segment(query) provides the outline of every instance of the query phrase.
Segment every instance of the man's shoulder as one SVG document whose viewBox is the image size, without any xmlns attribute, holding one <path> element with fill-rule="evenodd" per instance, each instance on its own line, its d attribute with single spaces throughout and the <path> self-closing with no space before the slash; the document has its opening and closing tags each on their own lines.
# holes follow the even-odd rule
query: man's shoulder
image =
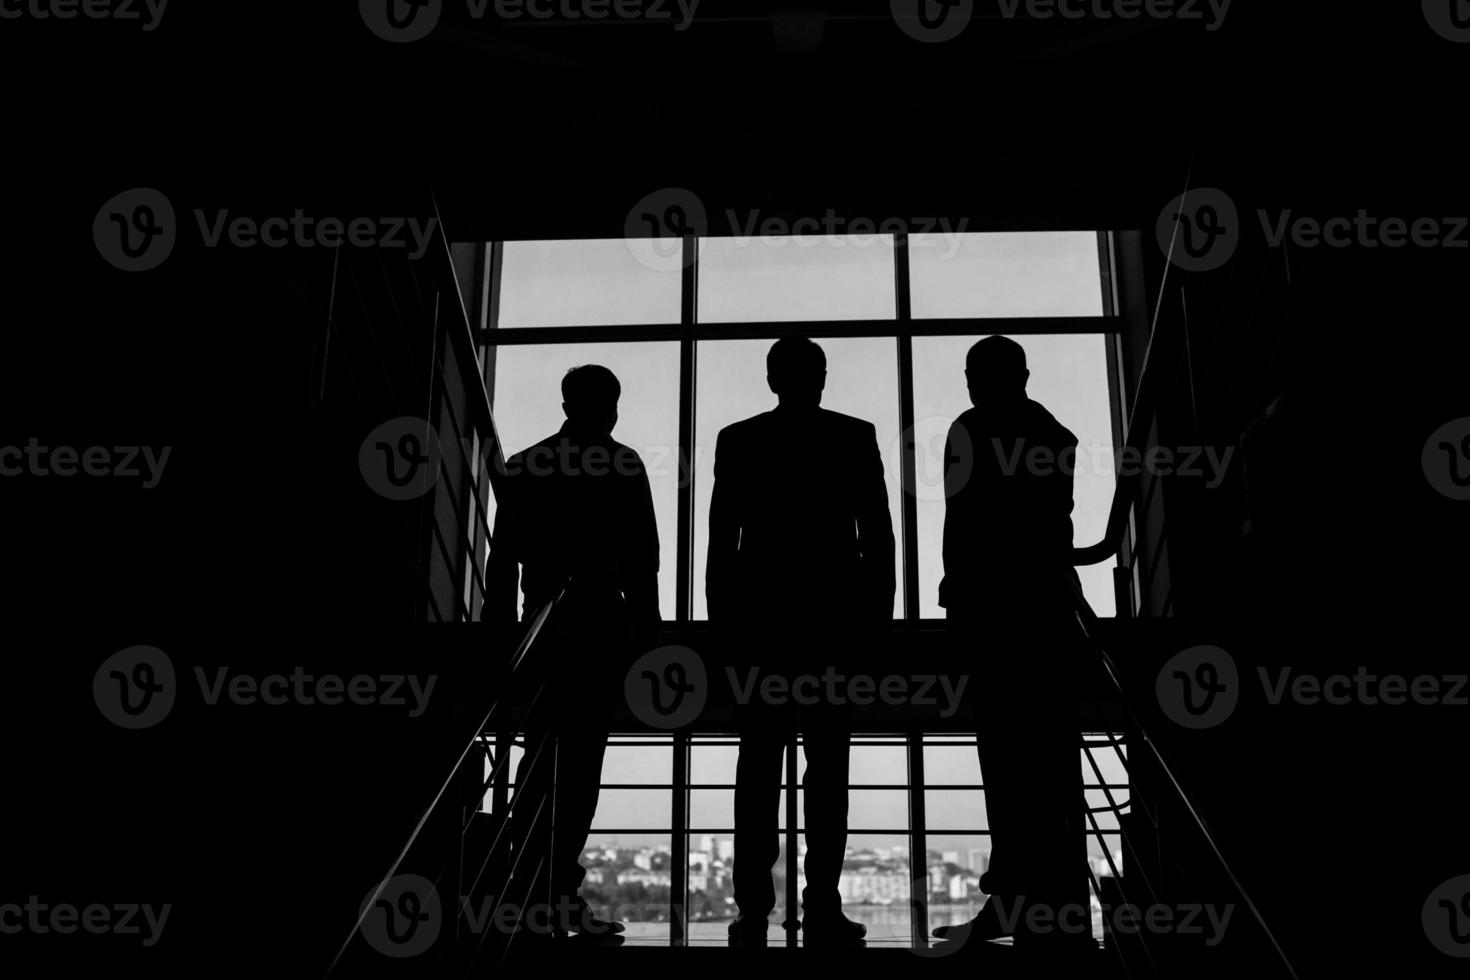
<svg viewBox="0 0 1470 980">
<path fill-rule="evenodd" d="M 767 411 L 728 424 L 719 431 L 719 440 L 724 441 L 737 441 L 745 438 L 757 436 L 771 425 L 773 418 L 773 412 Z"/>
<path fill-rule="evenodd" d="M 644 472 L 644 464 L 640 453 L 632 447 L 610 439 L 608 448 L 612 456 L 624 467 L 631 472 L 640 473 Z"/>
<path fill-rule="evenodd" d="M 553 450 L 558 441 L 562 438 L 558 432 L 538 441 L 506 458 L 508 468 L 519 472 L 527 461 Z"/>
<path fill-rule="evenodd" d="M 1045 432 L 1048 440 L 1058 445 L 1076 445 L 1078 441 L 1075 435 L 1054 417 L 1050 411 L 1038 402 L 1028 399 L 1027 406 L 1031 417 L 1030 421 L 1032 426 Z"/>
<path fill-rule="evenodd" d="M 857 417 L 826 409 L 820 409 L 819 417 L 825 425 L 835 430 L 856 438 L 866 437 L 876 432 L 876 426 L 870 421 Z"/>
</svg>

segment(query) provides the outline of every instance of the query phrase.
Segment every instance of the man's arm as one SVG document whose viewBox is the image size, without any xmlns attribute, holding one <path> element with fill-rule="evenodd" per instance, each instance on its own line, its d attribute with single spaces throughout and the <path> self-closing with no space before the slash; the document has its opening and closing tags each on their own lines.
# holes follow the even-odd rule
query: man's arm
<svg viewBox="0 0 1470 980">
<path fill-rule="evenodd" d="M 659 567 L 659 539 L 650 482 L 640 460 L 636 475 L 633 496 L 634 500 L 629 533 L 627 577 L 623 586 L 635 630 L 656 631 L 663 625 L 660 612 L 657 574 Z"/>
<path fill-rule="evenodd" d="M 968 432 L 958 419 L 950 427 L 944 446 L 943 465 L 943 479 L 945 498 L 945 510 L 942 543 L 942 576 L 939 588 L 939 602 L 942 607 L 948 608 L 952 598 L 951 593 L 966 576 L 968 567 L 974 559 L 967 550 L 974 545 L 973 536 L 968 533 L 967 523 L 969 515 L 962 493 L 973 471 L 973 449 Z"/>
<path fill-rule="evenodd" d="M 1055 546 L 1070 568 L 1070 556 L 1073 543 L 1073 525 L 1071 516 L 1074 510 L 1074 485 L 1078 443 L 1074 438 L 1058 447 L 1058 459 L 1063 462 L 1046 479 L 1046 494 L 1048 526 L 1057 528 Z"/>
<path fill-rule="evenodd" d="M 871 595 L 873 618 L 887 622 L 893 618 L 896 588 L 895 571 L 895 542 L 883 465 L 875 428 L 870 422 L 863 424 L 857 478 L 857 510 L 856 521 L 859 547 Z"/>
<path fill-rule="evenodd" d="M 482 620 L 499 628 L 508 628 L 518 622 L 519 563 L 521 555 L 521 544 L 518 538 L 518 530 L 522 523 L 518 498 L 519 484 L 515 476 L 508 472 L 501 481 L 485 577 L 485 592 Z"/>
<path fill-rule="evenodd" d="M 707 553 L 706 592 L 709 617 L 712 622 L 723 621 L 732 613 L 735 563 L 740 539 L 740 527 L 736 503 L 740 492 L 736 484 L 737 463 L 734 459 L 733 439 L 728 428 L 721 431 L 717 440 L 711 498 Z"/>
</svg>

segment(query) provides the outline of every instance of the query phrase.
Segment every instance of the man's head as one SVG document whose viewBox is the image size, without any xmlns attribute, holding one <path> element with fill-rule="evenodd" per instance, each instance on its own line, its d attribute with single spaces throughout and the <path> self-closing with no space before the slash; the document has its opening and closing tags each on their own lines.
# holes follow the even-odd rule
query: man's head
<svg viewBox="0 0 1470 980">
<path fill-rule="evenodd" d="M 967 354 L 965 373 L 972 403 L 977 406 L 1015 401 L 1025 397 L 1025 389 L 1029 376 L 1024 349 L 1019 344 L 1007 337 L 997 335 L 982 339 L 972 346 Z"/>
<path fill-rule="evenodd" d="M 564 376 L 561 383 L 563 401 L 562 406 L 568 421 L 579 428 L 601 434 L 610 434 L 618 419 L 617 406 L 621 391 L 620 382 L 610 370 L 600 365 L 583 365 L 570 369 Z"/>
<path fill-rule="evenodd" d="M 788 337 L 778 340 L 770 349 L 767 359 L 767 379 L 771 391 L 777 395 L 781 404 L 798 407 L 814 407 L 819 405 L 826 378 L 826 359 L 821 347 L 807 338 Z"/>
</svg>

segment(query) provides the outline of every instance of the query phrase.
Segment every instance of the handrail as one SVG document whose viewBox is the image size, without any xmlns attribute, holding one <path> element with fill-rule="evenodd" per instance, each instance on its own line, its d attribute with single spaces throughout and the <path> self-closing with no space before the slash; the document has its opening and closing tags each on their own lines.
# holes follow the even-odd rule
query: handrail
<svg viewBox="0 0 1470 980">
<path fill-rule="evenodd" d="M 405 844 L 377 886 L 369 900 L 364 903 L 346 939 L 338 951 L 327 971 L 329 976 L 334 972 L 355 938 L 360 932 L 368 913 L 373 907 L 408 855 L 431 817 L 459 778 L 461 768 L 479 743 L 481 734 L 486 730 L 502 703 L 498 698 L 489 708 L 472 735 L 469 742 L 456 759 L 446 779 L 422 814 Z M 524 661 L 528 652 L 536 642 L 551 614 L 566 594 L 565 585 L 559 593 L 541 607 L 531 621 L 509 662 L 509 670 L 513 675 Z"/>
<path fill-rule="evenodd" d="M 1064 576 L 1072 593 L 1077 620 L 1084 636 L 1099 658 L 1110 681 L 1120 697 L 1127 720 L 1147 748 L 1159 770 L 1166 778 L 1168 787 L 1182 804 L 1191 821 L 1200 833 L 1237 894 L 1268 940 L 1290 976 L 1297 980 L 1298 974 L 1258 908 L 1235 873 L 1208 827 L 1133 708 L 1132 699 L 1122 682 L 1114 661 L 1096 635 L 1095 629 L 1098 619 L 1077 583 L 1069 576 Z"/>
</svg>

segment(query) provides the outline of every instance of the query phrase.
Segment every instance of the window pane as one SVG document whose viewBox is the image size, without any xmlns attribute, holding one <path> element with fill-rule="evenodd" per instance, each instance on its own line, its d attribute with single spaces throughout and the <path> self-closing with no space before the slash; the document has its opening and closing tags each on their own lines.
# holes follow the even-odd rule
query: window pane
<svg viewBox="0 0 1470 980">
<path fill-rule="evenodd" d="M 1027 395 L 1047 408 L 1079 441 L 1074 488 L 1074 546 L 1093 544 L 1103 536 L 1115 487 L 1111 414 L 1106 353 L 1107 334 L 1025 335 L 1012 337 L 1025 349 L 1030 376 Z M 963 372 L 967 351 L 981 337 L 918 337 L 913 340 L 917 516 L 921 617 L 938 619 L 945 613 L 938 603 L 938 585 L 943 573 L 942 533 L 945 510 L 942 463 L 946 435 L 954 419 L 971 406 Z M 1112 572 L 1116 559 L 1078 569 L 1085 596 L 1098 616 L 1114 616 Z"/>
<path fill-rule="evenodd" d="M 669 918 L 672 892 L 672 836 L 666 832 L 661 834 L 627 835 L 618 840 L 590 839 L 580 861 L 588 872 L 580 891 L 595 911 L 626 923 L 624 937 L 630 944 L 667 945 L 670 940 Z"/>
<path fill-rule="evenodd" d="M 909 948 L 912 937 L 910 906 L 911 886 L 907 836 L 857 834 L 849 836 L 849 852 L 844 861 L 839 886 L 843 914 L 867 927 L 866 943 L 870 947 Z"/>
<path fill-rule="evenodd" d="M 958 925 L 974 917 L 983 905 L 987 896 L 979 888 L 979 878 L 988 868 L 991 850 L 990 837 L 983 835 L 930 835 L 927 839 L 928 901 L 928 920 L 930 930 L 942 925 Z"/>
<path fill-rule="evenodd" d="M 677 342 L 502 346 L 497 351 L 491 394 L 495 423 L 507 457 L 558 431 L 564 420 L 559 382 L 568 369 L 582 364 L 600 364 L 610 369 L 620 380 L 619 420 L 612 437 L 635 450 L 642 459 L 650 480 L 660 543 L 659 596 L 663 618 L 674 619 L 675 570 L 679 352 Z"/>
<path fill-rule="evenodd" d="M 895 315 L 892 235 L 856 236 L 712 238 L 701 242 L 697 319 L 703 323 L 788 320 L 892 319 Z"/>
<path fill-rule="evenodd" d="M 738 744 L 734 743 L 725 744 L 708 742 L 703 740 L 694 740 L 691 748 L 689 777 L 691 784 L 711 784 L 734 785 L 738 758 Z"/>
<path fill-rule="evenodd" d="M 773 341 L 762 340 L 700 341 L 697 353 L 695 477 L 694 587 L 693 619 L 708 619 L 705 590 L 709 512 L 717 434 L 726 425 L 774 408 L 777 400 L 767 386 L 765 357 Z M 818 342 L 826 354 L 828 374 L 822 407 L 868 420 L 876 425 L 879 450 L 887 464 L 888 498 L 896 539 L 901 540 L 897 468 L 899 425 L 897 382 L 897 341 L 892 338 L 823 338 Z M 797 445 L 770 448 L 774 458 L 784 466 L 783 479 L 800 480 L 804 453 L 815 447 Z M 895 547 L 896 565 L 901 561 L 901 547 Z M 901 615 L 901 602 L 895 603 L 895 615 Z"/>
<path fill-rule="evenodd" d="M 931 787 L 959 785 L 983 785 L 983 779 L 979 764 L 978 753 L 975 745 L 937 743 L 928 738 L 924 747 L 924 771 L 926 785 Z"/>
<path fill-rule="evenodd" d="M 498 327 L 594 326 L 624 324 L 664 324 L 680 322 L 681 272 L 676 261 L 664 270 L 642 261 L 627 241 L 614 240 L 534 241 L 504 242 L 503 247 Z"/>
<path fill-rule="evenodd" d="M 589 839 L 614 836 L 620 831 L 668 831 L 672 811 L 672 792 L 664 789 L 622 789 L 604 788 L 600 790 L 596 815 L 593 821 Z"/>
<path fill-rule="evenodd" d="M 957 235 L 927 234 L 910 237 L 911 311 L 914 318 L 941 318 L 999 316 L 1101 316 L 1103 312 L 1097 236 L 1095 232 L 1069 232 L 985 233 Z"/>
</svg>

